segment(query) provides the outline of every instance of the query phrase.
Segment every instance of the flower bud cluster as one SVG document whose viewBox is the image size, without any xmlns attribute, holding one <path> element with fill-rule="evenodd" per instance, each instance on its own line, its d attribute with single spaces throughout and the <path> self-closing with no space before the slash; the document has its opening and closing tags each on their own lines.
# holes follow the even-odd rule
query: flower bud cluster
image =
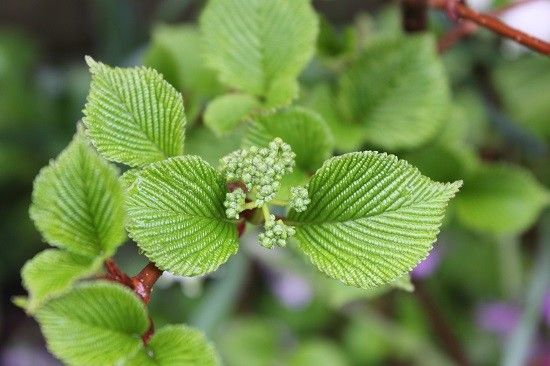
<svg viewBox="0 0 550 366">
<path fill-rule="evenodd" d="M 246 195 L 244 191 L 240 188 L 236 188 L 233 192 L 226 193 L 226 198 L 224 202 L 224 206 L 226 207 L 226 216 L 231 219 L 239 219 L 239 213 L 244 210 Z"/>
<path fill-rule="evenodd" d="M 289 207 L 293 209 L 298 212 L 302 212 L 306 210 L 307 206 L 310 202 L 308 195 L 308 189 L 304 187 L 291 187 L 290 192 Z"/>
<path fill-rule="evenodd" d="M 276 220 L 275 215 L 269 215 L 269 216 L 264 225 L 264 232 L 259 234 L 258 238 L 261 245 L 271 250 L 274 246 L 278 246 L 282 247 L 286 246 L 287 240 L 295 234 L 295 230 L 292 226 L 288 226 L 284 224 L 282 220 Z"/>
<path fill-rule="evenodd" d="M 292 172 L 295 162 L 295 154 L 291 149 L 290 145 L 283 142 L 279 137 L 270 142 L 268 147 L 261 148 L 254 146 L 247 149 L 238 150 L 221 159 L 221 170 L 225 174 L 227 181 L 235 181 L 240 180 L 245 184 L 248 190 L 255 193 L 255 204 L 259 207 L 274 199 L 280 184 L 283 175 Z"/>
</svg>

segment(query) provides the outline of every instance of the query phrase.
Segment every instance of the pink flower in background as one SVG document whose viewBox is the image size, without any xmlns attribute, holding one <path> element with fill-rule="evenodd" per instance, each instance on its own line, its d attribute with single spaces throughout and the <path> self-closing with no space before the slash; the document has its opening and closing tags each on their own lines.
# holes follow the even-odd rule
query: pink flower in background
<svg viewBox="0 0 550 366">
<path fill-rule="evenodd" d="M 20 344 L 21 345 L 16 345 L 3 349 L 0 356 L 0 365 L 13 366 L 61 366 L 61 363 L 58 361 L 44 349 Z"/>
<path fill-rule="evenodd" d="M 434 247 L 427 257 L 421 262 L 412 270 L 411 275 L 414 279 L 421 279 L 426 278 L 432 275 L 438 267 L 441 261 L 442 257 L 441 249 L 437 246 L 438 247 Z"/>
<path fill-rule="evenodd" d="M 302 277 L 291 273 L 279 273 L 274 275 L 270 282 L 270 287 L 272 291 L 282 304 L 289 308 L 302 308 L 308 305 L 311 301 L 313 294 L 313 290 L 309 282 Z"/>
<path fill-rule="evenodd" d="M 480 328 L 497 334 L 504 337 L 512 333 L 518 324 L 521 316 L 521 308 L 516 305 L 504 302 L 491 302 L 479 306 L 476 310 L 476 323 Z"/>
<path fill-rule="evenodd" d="M 543 299 L 543 302 L 541 310 L 542 315 L 546 324 L 546 325 L 550 327 L 550 288 L 546 293 Z"/>
</svg>

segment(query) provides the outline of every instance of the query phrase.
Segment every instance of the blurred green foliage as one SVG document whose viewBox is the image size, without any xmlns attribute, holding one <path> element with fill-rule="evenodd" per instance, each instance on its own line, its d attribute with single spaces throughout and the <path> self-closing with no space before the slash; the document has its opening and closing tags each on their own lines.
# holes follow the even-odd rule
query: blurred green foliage
<svg viewBox="0 0 550 366">
<path fill-rule="evenodd" d="M 385 74 L 411 66 L 407 63 L 416 56 L 414 46 L 403 60 L 393 62 L 392 49 L 378 45 L 388 39 L 401 38 L 399 10 L 390 5 L 370 14 L 355 15 L 347 24 L 337 26 L 322 18 L 316 55 L 300 76 L 301 87 L 298 104 L 318 110 L 333 131 L 337 154 L 354 149 L 387 149 L 417 166 L 423 173 L 438 181 L 465 180 L 464 189 L 448 215 L 440 244 L 444 249 L 440 265 L 430 277 L 412 282 L 425 286 L 473 364 L 493 365 L 501 361 L 499 338 L 475 324 L 475 306 L 494 299 L 518 303 L 525 301 L 524 291 L 512 299 L 503 288 L 509 274 L 501 268 L 500 238 L 504 234 L 518 238 L 522 279 L 526 282 L 536 256 L 541 212 L 548 207 L 548 190 L 550 186 L 550 160 L 547 147 L 550 140 L 550 60 L 527 52 L 513 59 L 503 57 L 495 37 L 485 34 L 460 43 L 442 57 L 443 77 L 450 88 L 427 101 L 437 100 L 437 117 L 428 125 L 411 123 L 411 119 L 395 110 L 403 101 L 399 96 L 389 110 L 397 115 L 399 143 L 388 143 L 388 125 L 379 121 L 369 135 L 359 122 L 371 123 L 364 98 L 375 100 L 384 89 L 370 86 L 377 83 L 385 85 L 396 82 Z M 156 291 L 150 308 L 158 324 L 187 321 L 210 333 L 227 365 L 340 365 L 391 364 L 438 365 L 453 364 L 430 320 L 430 313 L 413 293 L 407 279 L 396 288 L 385 288 L 372 293 L 345 286 L 311 271 L 302 257 L 275 255 L 248 248 L 245 255 L 223 268 L 218 275 L 194 283 L 174 280 Z M 14 287 L 19 266 L 43 246 L 27 218 L 32 178 L 71 138 L 88 90 L 89 78 L 83 60 L 59 66 L 45 63 L 38 47 L 29 37 L 14 31 L 0 31 L 0 183 L 4 200 L 0 214 L 0 285 Z M 203 61 L 200 34 L 196 23 L 174 24 L 159 23 L 154 26 L 140 62 L 158 69 L 183 96 L 188 122 L 185 152 L 199 155 L 215 166 L 220 157 L 239 147 L 246 125 L 220 138 L 204 122 L 205 107 L 225 90 Z M 293 273 L 311 285 L 313 296 L 304 306 L 293 308 L 284 303 L 270 287 L 274 273 Z M 130 244 L 119 255 L 124 267 L 136 271 L 143 260 Z M 346 100 L 345 82 L 364 82 L 361 100 Z M 430 19 L 435 37 L 450 27 L 442 17 Z M 136 49 L 128 49 L 113 60 L 121 64 L 135 61 Z M 381 65 L 379 74 L 362 75 L 364 62 Z M 412 76 L 409 83 L 412 90 L 427 83 Z M 497 99 L 487 96 L 487 79 L 499 95 Z M 539 340 L 548 342 L 547 327 L 540 325 Z M 532 140 L 544 148 L 533 154 Z"/>
</svg>

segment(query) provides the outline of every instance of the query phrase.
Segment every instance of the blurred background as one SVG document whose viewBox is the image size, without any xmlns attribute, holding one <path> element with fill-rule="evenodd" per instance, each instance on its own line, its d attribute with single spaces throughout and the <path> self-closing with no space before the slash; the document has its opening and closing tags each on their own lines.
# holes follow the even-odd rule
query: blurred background
<svg viewBox="0 0 550 366">
<path fill-rule="evenodd" d="M 453 107 L 444 130 L 461 138 L 450 144 L 442 137 L 414 149 L 390 151 L 417 165 L 422 172 L 439 181 L 465 180 L 462 199 L 452 208 L 434 251 L 413 271 L 411 281 L 370 293 L 346 287 L 320 275 L 301 258 L 288 251 L 267 251 L 255 244 L 251 235 L 243 237 L 243 250 L 213 275 L 198 280 L 163 276 L 149 307 L 157 325 L 184 322 L 201 328 L 213 340 L 227 365 L 243 366 L 254 365 L 484 365 L 509 364 L 550 365 L 550 216 L 545 212 L 550 184 L 550 59 L 535 54 L 485 31 L 454 23 L 442 12 L 429 13 L 429 29 L 441 40 L 440 51 L 452 90 Z M 39 171 L 67 145 L 81 116 L 90 81 L 84 54 L 106 63 L 121 66 L 145 64 L 158 68 L 184 96 L 188 118 L 193 122 L 186 141 L 188 153 L 199 154 L 215 164 L 218 158 L 238 146 L 238 140 L 218 140 L 200 123 L 205 104 L 219 88 L 215 79 L 195 89 L 192 80 L 211 77 L 200 62 L 196 20 L 205 1 L 197 0 L 0 0 L 0 364 L 8 366 L 59 365 L 47 352 L 37 323 L 11 304 L 11 296 L 24 294 L 19 272 L 25 261 L 46 247 L 27 216 L 33 179 Z M 317 0 L 312 3 L 322 18 L 317 54 L 301 76 L 303 91 L 299 104 L 319 106 L 318 85 L 337 77 L 349 55 L 360 51 L 370 38 L 402 31 L 399 4 L 391 1 Z M 468 1 L 475 9 L 494 12 L 508 23 L 550 41 L 550 0 L 525 1 L 515 7 L 502 0 Z M 147 262 L 129 242 L 116 255 L 122 268 L 134 274 Z M 477 207 L 482 200 L 492 211 Z"/>
</svg>

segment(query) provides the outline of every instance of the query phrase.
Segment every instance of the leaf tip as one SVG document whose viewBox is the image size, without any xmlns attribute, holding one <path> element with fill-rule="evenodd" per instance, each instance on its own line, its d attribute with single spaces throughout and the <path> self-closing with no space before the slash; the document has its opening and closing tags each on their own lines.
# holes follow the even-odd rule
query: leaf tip
<svg viewBox="0 0 550 366">
<path fill-rule="evenodd" d="M 16 306 L 26 311 L 28 310 L 29 300 L 26 296 L 14 296 L 11 298 L 11 302 Z"/>
<path fill-rule="evenodd" d="M 91 57 L 92 56 L 86 55 L 85 55 L 84 59 L 86 63 L 92 72 L 98 65 L 100 64 Z"/>
</svg>

